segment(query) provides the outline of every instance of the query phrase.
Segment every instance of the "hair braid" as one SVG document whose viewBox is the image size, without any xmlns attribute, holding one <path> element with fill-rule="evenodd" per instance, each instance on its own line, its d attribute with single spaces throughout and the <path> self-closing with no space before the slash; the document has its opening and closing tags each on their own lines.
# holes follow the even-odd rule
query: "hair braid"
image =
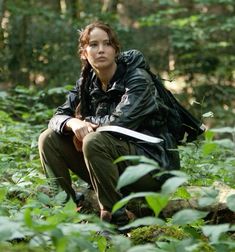
<svg viewBox="0 0 235 252">
<path fill-rule="evenodd" d="M 75 116 L 80 119 L 84 119 L 89 113 L 89 74 L 91 69 L 91 65 L 87 62 L 83 67 L 81 73 L 81 81 L 79 91 L 79 96 L 80 102 L 77 107 L 75 111 Z"/>
</svg>

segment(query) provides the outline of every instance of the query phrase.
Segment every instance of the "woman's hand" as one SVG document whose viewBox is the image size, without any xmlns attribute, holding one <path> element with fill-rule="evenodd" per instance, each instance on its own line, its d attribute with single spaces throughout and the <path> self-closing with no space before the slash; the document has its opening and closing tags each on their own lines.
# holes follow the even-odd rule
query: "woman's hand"
<svg viewBox="0 0 235 252">
<path fill-rule="evenodd" d="M 82 142 L 84 137 L 91 132 L 95 131 L 95 129 L 99 126 L 95 124 L 94 124 L 84 121 L 81 120 L 77 118 L 73 118 L 69 120 L 68 120 L 66 124 L 66 129 L 68 130 L 72 130 L 74 133 L 77 139 Z"/>
</svg>

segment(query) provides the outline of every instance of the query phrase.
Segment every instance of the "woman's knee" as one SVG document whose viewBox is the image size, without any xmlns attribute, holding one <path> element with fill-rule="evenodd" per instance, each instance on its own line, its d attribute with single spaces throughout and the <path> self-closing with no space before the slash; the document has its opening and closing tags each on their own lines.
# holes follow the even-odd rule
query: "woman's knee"
<svg viewBox="0 0 235 252">
<path fill-rule="evenodd" d="M 39 151 L 43 151 L 50 143 L 55 136 L 56 138 L 56 134 L 58 134 L 51 129 L 47 129 L 41 133 L 38 139 L 38 145 Z"/>
<path fill-rule="evenodd" d="M 83 152 L 86 156 L 95 154 L 94 153 L 94 151 L 96 151 L 100 148 L 102 148 L 104 140 L 104 136 L 99 132 L 92 132 L 85 136 L 85 138 L 83 140 Z"/>
</svg>

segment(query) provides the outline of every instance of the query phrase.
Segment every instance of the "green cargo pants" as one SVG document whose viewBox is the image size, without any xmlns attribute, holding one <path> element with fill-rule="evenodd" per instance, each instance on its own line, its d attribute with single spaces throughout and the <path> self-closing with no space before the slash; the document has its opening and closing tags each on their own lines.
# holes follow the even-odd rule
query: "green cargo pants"
<svg viewBox="0 0 235 252">
<path fill-rule="evenodd" d="M 101 210 L 111 210 L 113 205 L 123 197 L 122 193 L 116 190 L 116 186 L 120 175 L 129 164 L 127 160 L 114 165 L 113 161 L 119 157 L 125 155 L 137 155 L 137 150 L 135 145 L 127 141 L 117 138 L 106 132 L 93 132 L 88 134 L 83 141 L 83 151 L 79 152 L 75 149 L 71 135 L 60 135 L 50 129 L 46 129 L 39 137 L 39 152 L 42 166 L 47 176 L 57 188 L 62 188 L 71 197 L 75 200 L 75 192 L 71 185 L 72 184 L 69 169 L 80 178 L 90 184 L 91 184 L 95 191 Z M 141 191 L 158 191 L 160 187 L 159 183 L 148 174 L 136 182 L 125 188 L 125 193 Z"/>
</svg>

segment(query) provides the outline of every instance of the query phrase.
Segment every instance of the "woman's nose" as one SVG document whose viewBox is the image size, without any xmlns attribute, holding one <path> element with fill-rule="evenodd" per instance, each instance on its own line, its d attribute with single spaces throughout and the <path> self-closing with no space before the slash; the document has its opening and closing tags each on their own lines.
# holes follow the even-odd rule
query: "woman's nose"
<svg viewBox="0 0 235 252">
<path fill-rule="evenodd" d="M 103 52 L 104 51 L 104 47 L 101 43 L 98 47 L 98 52 Z"/>
</svg>

